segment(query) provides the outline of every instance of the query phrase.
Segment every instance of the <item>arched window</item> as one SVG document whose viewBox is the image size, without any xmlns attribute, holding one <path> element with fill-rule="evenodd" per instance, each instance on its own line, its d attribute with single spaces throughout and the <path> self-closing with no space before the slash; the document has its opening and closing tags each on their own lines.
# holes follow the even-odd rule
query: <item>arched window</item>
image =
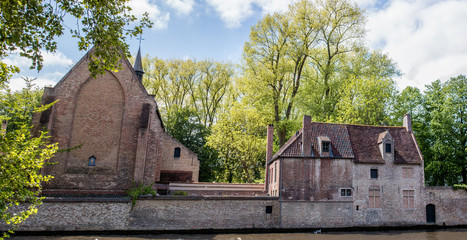
<svg viewBox="0 0 467 240">
<path fill-rule="evenodd" d="M 89 166 L 95 166 L 96 160 L 97 159 L 93 156 L 89 157 L 88 167 Z"/>
<path fill-rule="evenodd" d="M 181 149 L 178 147 L 177 146 L 174 150 L 174 158 L 180 158 Z"/>
</svg>

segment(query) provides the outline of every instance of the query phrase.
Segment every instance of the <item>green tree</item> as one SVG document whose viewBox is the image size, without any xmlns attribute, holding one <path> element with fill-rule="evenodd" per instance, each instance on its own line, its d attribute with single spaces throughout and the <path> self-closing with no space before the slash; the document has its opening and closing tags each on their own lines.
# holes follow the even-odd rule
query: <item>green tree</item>
<svg viewBox="0 0 467 240">
<path fill-rule="evenodd" d="M 212 128 L 212 133 L 207 139 L 207 145 L 218 151 L 219 162 L 220 166 L 216 173 L 217 181 L 224 182 L 246 182 L 250 183 L 264 180 L 265 153 L 265 120 L 263 115 L 259 113 L 253 108 L 239 104 L 235 104 L 228 114 L 222 114 L 218 121 Z"/>
<path fill-rule="evenodd" d="M 431 185 L 452 185 L 460 183 L 467 184 L 467 118 L 467 78 L 463 75 L 459 75 L 458 77 L 454 77 L 443 84 L 438 80 L 427 86 L 425 107 L 429 124 L 430 144 L 431 158 L 426 159 L 426 180 Z"/>
<path fill-rule="evenodd" d="M 141 32 L 143 27 L 151 26 L 146 13 L 138 26 L 128 28 L 129 25 L 137 20 L 130 12 L 130 8 L 127 4 L 129 0 L 77 1 L 62 0 L 50 1 L 39 0 L 35 1 L 5 0 L 0 2 L 0 60 L 14 53 L 32 60 L 31 68 L 41 69 L 43 60 L 42 51 L 56 52 L 57 46 L 56 38 L 63 35 L 65 30 L 64 21 L 65 15 L 75 18 L 78 25 L 76 29 L 69 29 L 73 36 L 79 39 L 78 46 L 79 50 L 87 50 L 94 45 L 95 49 L 91 57 L 91 62 L 89 68 L 93 74 L 104 73 L 105 70 L 114 70 L 118 68 L 118 61 L 120 57 L 120 51 L 124 52 L 126 56 L 129 56 L 127 43 L 125 41 L 127 36 L 135 36 Z M 7 65 L 4 61 L 0 61 L 0 84 L 4 84 L 12 75 L 20 70 L 16 67 Z"/>
<path fill-rule="evenodd" d="M 192 108 L 196 111 L 196 115 L 198 122 L 209 128 L 215 121 L 219 112 L 223 105 L 224 98 L 230 89 L 230 85 L 234 75 L 234 69 L 232 64 L 211 61 L 181 60 L 174 59 L 170 60 L 163 60 L 146 56 L 143 60 L 146 72 L 143 82 L 149 93 L 155 95 L 156 101 L 162 105 L 162 115 L 166 114 L 166 111 L 174 106 L 183 108 L 187 107 Z"/>
<path fill-rule="evenodd" d="M 349 53 L 359 51 L 363 41 L 365 18 L 362 10 L 344 0 L 326 0 L 320 1 L 303 0 L 291 5 L 288 13 L 267 15 L 251 29 L 249 41 L 245 43 L 243 56 L 244 60 L 244 75 L 243 82 L 245 99 L 256 106 L 265 115 L 272 116 L 271 122 L 275 123 L 280 146 L 285 143 L 288 132 L 288 128 L 294 120 L 295 102 L 306 74 L 306 82 L 319 83 L 321 91 L 317 104 L 322 106 L 319 112 L 322 119 L 328 119 L 336 103 L 334 96 L 339 89 L 333 87 L 334 77 L 338 71 L 340 59 Z M 318 89 L 312 89 L 314 93 Z"/>
<path fill-rule="evenodd" d="M 39 174 L 46 161 L 51 158 L 57 149 L 57 145 L 48 142 L 48 137 L 46 132 L 41 132 L 39 136 L 33 137 L 30 132 L 32 115 L 35 112 L 44 110 L 51 106 L 40 106 L 41 91 L 32 89 L 33 86 L 31 81 L 27 79 L 27 87 L 21 91 L 13 93 L 8 89 L 3 89 L 0 93 L 0 122 L 7 121 L 8 125 L 5 132 L 0 133 L 0 214 L 2 220 L 11 227 L 10 233 L 22 222 L 31 215 L 36 213 L 38 205 L 42 204 L 40 195 L 42 183 L 47 181 L 52 177 Z M 3 237 L 7 237 L 8 233 L 4 233 Z M 22 206 L 18 207 L 21 202 Z"/>
<path fill-rule="evenodd" d="M 395 83 L 392 78 L 400 74 L 395 64 L 387 55 L 383 54 L 379 51 L 361 51 L 357 53 L 349 55 L 349 59 L 346 60 L 341 72 L 339 73 L 343 79 L 340 84 L 338 93 L 336 97 L 337 102 L 334 111 L 330 117 L 335 121 L 355 124 L 376 125 L 388 125 L 390 121 L 389 110 L 393 101 L 396 92 Z"/>
<path fill-rule="evenodd" d="M 216 180 L 214 173 L 218 171 L 219 165 L 217 161 L 217 152 L 210 147 L 206 145 L 206 139 L 209 135 L 209 128 L 206 128 L 203 124 L 199 123 L 196 111 L 187 107 L 182 107 L 174 106 L 166 112 L 166 116 L 164 120 L 167 133 L 176 139 L 181 143 L 197 154 L 200 162 L 200 171 L 199 182 L 211 182 Z"/>
</svg>

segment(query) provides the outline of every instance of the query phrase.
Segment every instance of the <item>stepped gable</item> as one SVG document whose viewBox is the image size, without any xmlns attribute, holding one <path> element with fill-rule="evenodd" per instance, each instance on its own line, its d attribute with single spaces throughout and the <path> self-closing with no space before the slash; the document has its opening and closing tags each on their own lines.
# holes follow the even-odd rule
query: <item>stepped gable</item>
<svg viewBox="0 0 467 240">
<path fill-rule="evenodd" d="M 378 163 L 383 164 L 384 162 L 378 145 L 381 141 L 382 136 L 384 135 L 386 131 L 391 135 L 394 143 L 394 163 L 403 164 L 422 164 L 422 159 L 418 153 L 414 138 L 411 133 L 407 131 L 405 127 L 372 126 L 356 125 L 347 125 L 347 127 L 355 158 L 356 163 Z"/>
</svg>

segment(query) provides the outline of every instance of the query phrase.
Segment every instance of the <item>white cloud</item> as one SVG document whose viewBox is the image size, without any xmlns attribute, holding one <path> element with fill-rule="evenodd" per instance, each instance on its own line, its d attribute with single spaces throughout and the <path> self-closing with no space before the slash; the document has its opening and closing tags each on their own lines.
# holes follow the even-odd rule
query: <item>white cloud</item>
<svg viewBox="0 0 467 240">
<path fill-rule="evenodd" d="M 256 0 L 256 4 L 262 9 L 262 13 L 264 14 L 278 12 L 283 12 L 287 10 L 290 4 L 295 2 L 298 0 Z"/>
<path fill-rule="evenodd" d="M 167 28 L 169 20 L 170 20 L 170 14 L 168 13 L 162 13 L 159 9 L 155 2 L 156 1 L 146 0 L 133 0 L 128 3 L 128 4 L 132 9 L 131 13 L 135 15 L 136 17 L 141 18 L 146 11 L 149 15 L 150 20 L 153 22 L 153 29 L 158 30 Z"/>
<path fill-rule="evenodd" d="M 228 28 L 235 28 L 240 27 L 242 22 L 249 17 L 254 13 L 252 7 L 252 0 L 231 0 L 227 1 L 221 0 L 206 0 L 208 4 L 212 6 L 220 16 Z"/>
<path fill-rule="evenodd" d="M 240 27 L 243 21 L 257 13 L 255 12 L 255 8 L 261 9 L 263 15 L 269 13 L 277 12 L 281 12 L 287 10 L 289 4 L 297 0 L 227 0 L 206 0 L 207 4 L 214 8 L 224 22 L 228 28 L 236 28 Z"/>
<path fill-rule="evenodd" d="M 62 53 L 63 52 L 58 51 L 54 53 L 47 52 L 42 50 L 41 53 L 43 57 L 43 65 L 46 66 L 68 66 L 74 63 L 73 62 L 73 61 Z M 7 64 L 16 66 L 23 70 L 28 68 L 32 65 L 32 61 L 27 58 L 19 56 L 19 54 L 18 53 L 14 53 L 1 61 Z"/>
<path fill-rule="evenodd" d="M 182 15 L 186 15 L 190 14 L 193 10 L 194 4 L 194 0 L 165 0 L 167 5 L 168 5 L 177 11 L 177 13 Z"/>
<path fill-rule="evenodd" d="M 58 51 L 54 53 L 46 52 L 42 52 L 44 60 L 44 66 L 68 66 L 74 63 L 73 62 L 73 61 L 62 53 L 63 52 Z"/>
<path fill-rule="evenodd" d="M 12 78 L 11 80 L 10 78 L 9 86 L 12 91 L 17 91 L 22 89 L 26 87 L 26 85 L 25 81 L 21 78 Z M 40 89 L 44 88 L 46 86 L 54 86 L 56 83 L 56 81 L 46 78 L 37 78 L 33 83 L 36 85 L 34 86 Z"/>
<path fill-rule="evenodd" d="M 467 10 L 467 1 L 447 1 L 405 0 L 393 0 L 387 4 L 385 8 L 380 10 L 373 9 L 369 12 L 368 25 L 369 29 L 368 38 L 371 47 L 380 48 L 396 61 L 404 74 L 402 78 L 398 80 L 398 84 L 401 89 L 409 85 L 424 89 L 424 85 L 429 84 L 438 79 L 443 81 L 462 73 L 467 74 L 467 32 L 463 30 L 467 24 L 467 19 L 464 14 Z"/>
</svg>

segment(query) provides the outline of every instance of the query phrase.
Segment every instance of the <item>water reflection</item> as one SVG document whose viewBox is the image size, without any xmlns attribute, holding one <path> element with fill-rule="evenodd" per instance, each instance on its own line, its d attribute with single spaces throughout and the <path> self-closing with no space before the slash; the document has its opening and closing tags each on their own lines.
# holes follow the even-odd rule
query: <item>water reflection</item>
<svg viewBox="0 0 467 240">
<path fill-rule="evenodd" d="M 252 234 L 231 234 L 203 235 L 199 234 L 191 235 L 163 234 L 165 235 L 128 235 L 124 236 L 120 235 L 72 236 L 18 236 L 10 238 L 13 240 L 94 240 L 135 240 L 158 239 L 178 239 L 182 240 L 195 239 L 230 240 L 360 240 L 364 239 L 379 240 L 463 240 L 467 240 L 467 229 L 454 229 L 434 231 L 397 231 L 375 232 L 360 232 L 324 233 L 320 234 L 306 233 L 274 233 Z"/>
</svg>

